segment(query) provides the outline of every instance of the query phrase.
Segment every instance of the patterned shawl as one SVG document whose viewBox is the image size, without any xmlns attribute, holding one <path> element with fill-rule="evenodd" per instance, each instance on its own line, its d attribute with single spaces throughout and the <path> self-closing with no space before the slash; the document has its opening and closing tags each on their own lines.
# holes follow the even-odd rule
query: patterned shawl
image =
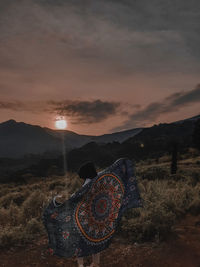
<svg viewBox="0 0 200 267">
<path fill-rule="evenodd" d="M 116 161 L 110 166 L 102 171 L 94 178 L 77 192 L 69 199 L 60 205 L 53 199 L 45 209 L 43 215 L 43 221 L 48 234 L 49 242 L 49 250 L 51 254 L 63 257 L 70 257 L 75 256 L 82 257 L 97 253 L 108 247 L 121 217 L 128 208 L 135 208 L 143 206 L 138 189 L 137 182 L 135 175 L 133 163 L 129 159 L 121 158 Z"/>
</svg>

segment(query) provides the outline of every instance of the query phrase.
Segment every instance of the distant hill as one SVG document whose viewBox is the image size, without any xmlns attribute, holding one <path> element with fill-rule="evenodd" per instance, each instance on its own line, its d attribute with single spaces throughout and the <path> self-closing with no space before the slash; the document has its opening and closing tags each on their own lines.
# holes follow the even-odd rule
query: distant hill
<svg viewBox="0 0 200 267">
<path fill-rule="evenodd" d="M 105 134 L 100 136 L 96 136 L 92 138 L 91 137 L 91 141 L 93 141 L 97 143 L 104 143 L 117 142 L 121 143 L 125 141 L 127 139 L 136 135 L 142 131 L 144 129 L 142 128 L 137 128 L 133 129 L 120 132 L 118 132 L 110 134 Z"/>
<path fill-rule="evenodd" d="M 28 174 L 34 175 L 38 177 L 43 177 L 54 174 L 59 175 L 63 173 L 63 158 L 61 154 L 62 148 L 62 139 L 64 133 L 67 153 L 67 168 L 72 171 L 76 171 L 82 163 L 88 160 L 93 160 L 98 167 L 106 167 L 118 158 L 123 157 L 127 157 L 136 161 L 143 159 L 154 158 L 158 159 L 162 155 L 170 153 L 173 142 L 178 142 L 178 148 L 179 152 L 187 151 L 188 148 L 193 146 L 192 139 L 192 135 L 194 128 L 195 122 L 200 119 L 200 115 L 194 117 L 171 123 L 161 123 L 152 127 L 140 128 L 99 136 L 80 135 L 70 131 L 60 131 L 27 124 L 22 122 L 18 122 L 11 120 L 4 122 L 0 124 L 0 182 L 15 181 L 19 181 Z"/>
<path fill-rule="evenodd" d="M 27 124 L 23 122 L 17 122 L 14 120 L 8 120 L 0 124 L 0 158 L 20 158 L 31 154 L 35 155 L 39 155 L 44 154 L 45 157 L 54 157 L 60 154 L 62 150 L 62 139 L 64 134 L 65 138 L 65 142 L 66 150 L 69 151 L 74 148 L 80 147 L 92 141 L 99 143 L 104 143 L 116 141 L 121 142 L 134 135 L 141 131 L 143 129 L 134 129 L 126 131 L 109 134 L 107 134 L 100 136 L 80 135 L 74 132 L 66 130 L 64 131 L 57 130 L 53 130 L 48 128 Z"/>
<path fill-rule="evenodd" d="M 72 170 L 77 170 L 79 165 L 85 161 L 90 160 L 94 161 L 99 167 L 104 167 L 111 163 L 115 160 L 120 157 L 128 157 L 136 161 L 143 159 L 154 158 L 158 158 L 164 154 L 169 154 L 171 151 L 173 143 L 176 142 L 178 143 L 178 148 L 179 152 L 183 152 L 187 150 L 187 148 L 193 146 L 192 138 L 192 134 L 194 129 L 195 122 L 200 119 L 200 115 L 194 117 L 183 120 L 170 123 L 161 123 L 157 125 L 150 127 L 144 128 L 135 135 L 127 139 L 123 143 L 116 142 L 104 144 L 98 144 L 94 142 L 89 143 L 80 148 L 74 149 L 68 153 L 68 167 Z"/>
<path fill-rule="evenodd" d="M 194 121 L 194 122 L 199 119 L 200 119 L 200 115 L 197 115 L 183 120 L 180 120 L 173 123 L 181 123 L 187 121 Z"/>
<path fill-rule="evenodd" d="M 27 154 L 39 154 L 43 153 L 48 150 L 57 150 L 58 146 L 60 146 L 60 142 L 59 138 L 57 138 L 47 133 L 47 131 L 42 128 L 38 126 L 29 125 L 22 122 L 17 122 L 14 120 L 10 120 L 0 124 L 0 157 L 14 158 L 18 158 L 23 156 Z"/>
</svg>

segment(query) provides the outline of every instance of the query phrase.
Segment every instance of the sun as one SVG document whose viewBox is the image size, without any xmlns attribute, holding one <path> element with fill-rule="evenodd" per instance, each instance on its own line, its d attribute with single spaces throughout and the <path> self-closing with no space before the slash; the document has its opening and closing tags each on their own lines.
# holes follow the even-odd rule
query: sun
<svg viewBox="0 0 200 267">
<path fill-rule="evenodd" d="M 67 128 L 67 123 L 66 119 L 62 117 L 63 118 L 57 118 L 55 122 L 55 127 L 58 129 L 63 130 Z"/>
</svg>

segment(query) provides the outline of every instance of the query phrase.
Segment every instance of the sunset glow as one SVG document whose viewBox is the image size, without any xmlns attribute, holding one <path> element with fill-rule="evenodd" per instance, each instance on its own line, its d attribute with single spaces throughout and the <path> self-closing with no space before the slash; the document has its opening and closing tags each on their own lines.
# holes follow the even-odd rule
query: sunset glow
<svg viewBox="0 0 200 267">
<path fill-rule="evenodd" d="M 55 127 L 58 129 L 63 130 L 67 128 L 67 121 L 64 119 L 57 119 L 55 123 Z"/>
<path fill-rule="evenodd" d="M 67 129 L 78 134 L 91 135 L 100 135 L 132 129 L 151 126 L 161 123 L 169 123 L 198 115 L 200 99 L 200 37 L 198 33 L 200 22 L 200 0 L 192 1 L 180 0 L 174 1 L 148 0 L 134 1 L 129 0 L 113 1 L 84 0 L 53 1 L 35 0 L 25 1 L 5 1 L 0 1 L 1 22 L 0 27 L 0 123 L 12 119 L 26 123 L 52 129 Z M 56 116 L 66 117 L 67 121 L 57 121 Z"/>
</svg>

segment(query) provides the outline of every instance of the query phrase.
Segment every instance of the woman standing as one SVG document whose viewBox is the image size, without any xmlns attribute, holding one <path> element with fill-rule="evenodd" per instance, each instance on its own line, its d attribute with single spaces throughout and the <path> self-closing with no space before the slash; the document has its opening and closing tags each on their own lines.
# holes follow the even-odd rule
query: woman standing
<svg viewBox="0 0 200 267">
<path fill-rule="evenodd" d="M 89 266 L 99 266 L 100 260 L 100 252 L 108 248 L 117 226 L 124 212 L 129 208 L 136 208 L 142 206 L 140 195 L 137 184 L 133 162 L 126 158 L 121 158 L 116 161 L 110 166 L 102 171 L 97 173 L 95 169 L 94 164 L 90 162 L 83 165 L 78 172 L 80 177 L 85 181 L 84 185 L 74 194 L 70 198 L 70 199 L 59 205 L 55 206 L 52 201 L 46 209 L 43 216 L 49 239 L 49 247 L 53 255 L 64 257 L 71 257 L 76 256 L 78 261 L 78 266 L 83 266 L 83 257 L 92 255 L 93 263 Z"/>
<path fill-rule="evenodd" d="M 81 186 L 83 187 L 87 184 L 94 178 L 98 175 L 97 174 L 95 166 L 93 162 L 88 162 L 84 164 L 80 167 L 80 168 L 78 172 L 79 177 L 84 180 L 84 184 Z M 88 267 L 99 267 L 100 261 L 100 253 L 96 253 L 98 254 L 92 254 L 92 262 L 90 266 Z M 78 266 L 81 267 L 85 266 L 84 265 L 84 258 L 82 257 L 77 257 Z M 72 196 L 74 195 L 73 193 Z"/>
</svg>

